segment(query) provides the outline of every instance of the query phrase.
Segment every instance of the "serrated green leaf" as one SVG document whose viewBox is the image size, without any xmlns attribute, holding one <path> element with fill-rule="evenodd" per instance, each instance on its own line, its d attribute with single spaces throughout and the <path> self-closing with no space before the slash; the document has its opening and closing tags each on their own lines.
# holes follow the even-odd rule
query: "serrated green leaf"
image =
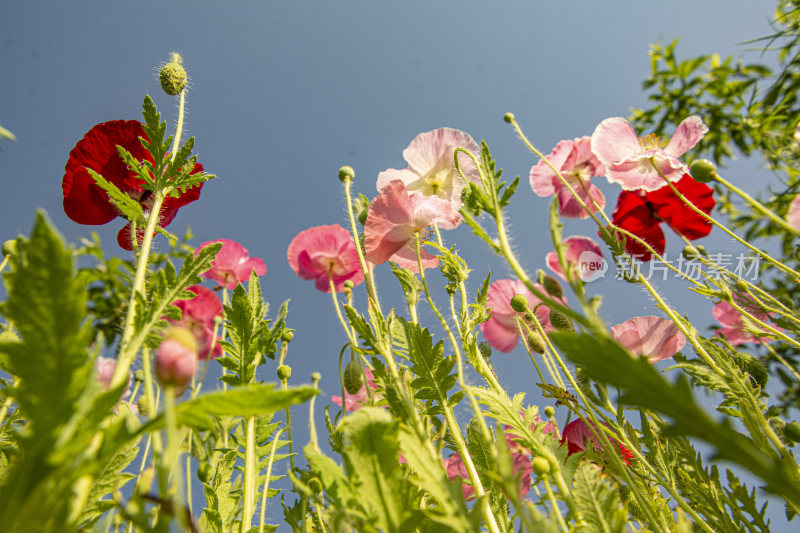
<svg viewBox="0 0 800 533">
<path fill-rule="evenodd" d="M 573 480 L 573 495 L 576 506 L 585 522 L 579 525 L 577 531 L 584 533 L 621 533 L 625 530 L 628 515 L 627 510 L 619 500 L 619 491 L 612 483 L 609 477 L 603 474 L 601 467 L 589 462 L 582 462 L 576 471 Z"/>
</svg>

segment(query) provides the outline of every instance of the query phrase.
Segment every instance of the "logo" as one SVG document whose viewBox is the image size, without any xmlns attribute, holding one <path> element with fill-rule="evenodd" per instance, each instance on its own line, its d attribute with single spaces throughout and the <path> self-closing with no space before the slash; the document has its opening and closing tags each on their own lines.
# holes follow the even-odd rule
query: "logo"
<svg viewBox="0 0 800 533">
<path fill-rule="evenodd" d="M 580 254 L 577 265 L 579 277 L 585 282 L 590 282 L 598 279 L 603 278 L 608 268 L 608 264 L 602 256 L 587 250 Z"/>
</svg>

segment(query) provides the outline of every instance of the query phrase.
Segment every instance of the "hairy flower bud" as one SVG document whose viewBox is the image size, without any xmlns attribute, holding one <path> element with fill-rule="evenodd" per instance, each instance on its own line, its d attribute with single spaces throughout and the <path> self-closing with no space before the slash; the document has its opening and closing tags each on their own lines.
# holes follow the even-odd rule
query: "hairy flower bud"
<svg viewBox="0 0 800 533">
<path fill-rule="evenodd" d="M 697 182 L 707 183 L 714 180 L 717 175 L 717 168 L 711 161 L 704 159 L 700 159 L 695 161 L 694 161 L 690 167 L 690 174 Z"/>
<path fill-rule="evenodd" d="M 543 477 L 549 474 L 551 470 L 551 466 L 549 461 L 543 457 L 537 457 L 533 459 L 532 464 L 533 472 L 539 477 Z"/>
<path fill-rule="evenodd" d="M 2 255 L 3 257 L 16 254 L 18 250 L 17 243 L 17 239 L 6 240 L 2 245 Z"/>
<path fill-rule="evenodd" d="M 155 362 L 155 375 L 162 385 L 174 387 L 177 396 L 182 394 L 197 370 L 198 364 L 197 343 L 191 331 L 181 326 L 170 329 L 156 351 Z"/>
<path fill-rule="evenodd" d="M 345 368 L 343 374 L 343 384 L 346 392 L 352 395 L 357 394 L 361 388 L 363 383 L 363 372 L 359 363 L 352 359 Z"/>
<path fill-rule="evenodd" d="M 354 282 L 351 280 L 346 280 L 343 285 L 346 291 L 347 290 L 352 290 L 354 287 Z"/>
<path fill-rule="evenodd" d="M 562 288 L 560 284 L 554 277 L 548 275 L 544 275 L 542 279 L 542 284 L 548 294 L 554 298 L 560 298 L 563 296 L 563 292 Z"/>
<path fill-rule="evenodd" d="M 321 379 L 321 374 L 318 372 L 313 372 L 311 375 L 311 379 L 314 384 L 317 384 Z"/>
<path fill-rule="evenodd" d="M 765 365 L 760 360 L 745 352 L 735 352 L 732 358 L 734 362 L 742 371 L 746 373 L 763 389 L 767 382 L 769 377 L 768 371 Z"/>
<path fill-rule="evenodd" d="M 323 486 L 321 482 L 318 478 L 314 477 L 308 480 L 308 486 L 314 493 L 318 494 L 322 492 L 323 488 Z"/>
<path fill-rule="evenodd" d="M 544 340 L 540 334 L 535 332 L 531 332 L 531 333 L 527 338 L 527 344 L 530 350 L 534 352 L 539 354 L 543 354 L 545 350 L 546 346 Z"/>
<path fill-rule="evenodd" d="M 514 113 L 508 112 L 504 114 L 504 121 L 508 123 L 513 123 L 515 120 L 515 115 L 513 114 Z"/>
<path fill-rule="evenodd" d="M 292 371 L 291 367 L 287 365 L 279 365 L 276 372 L 278 379 L 282 382 L 288 381 L 290 379 Z"/>
<path fill-rule="evenodd" d="M 484 341 L 480 343 L 479 342 L 478 348 L 480 352 L 483 356 L 484 357 L 488 359 L 492 354 L 492 350 L 491 346 L 488 342 Z"/>
<path fill-rule="evenodd" d="M 544 409 L 544 413 L 547 418 L 550 419 L 554 416 L 555 412 L 554 408 L 553 407 L 548 405 Z"/>
<path fill-rule="evenodd" d="M 783 436 L 788 440 L 794 443 L 800 442 L 800 424 L 796 421 L 792 421 L 784 426 L 783 431 Z"/>
<path fill-rule="evenodd" d="M 281 336 L 281 340 L 286 343 L 292 342 L 294 335 L 295 334 L 291 331 L 284 331 Z"/>
<path fill-rule="evenodd" d="M 182 64 L 182 59 L 179 54 L 173 53 L 168 63 L 162 67 L 159 74 L 159 78 L 162 89 L 169 95 L 176 96 L 185 88 L 187 81 L 187 74 Z"/>
<path fill-rule="evenodd" d="M 557 329 L 562 330 L 574 330 L 571 322 L 569 318 L 561 312 L 551 309 L 549 315 L 550 321 L 553 326 Z"/>
<path fill-rule="evenodd" d="M 688 245 L 684 247 L 682 254 L 685 258 L 690 260 L 699 258 L 700 254 L 699 249 L 692 245 Z"/>
<path fill-rule="evenodd" d="M 338 177 L 342 183 L 343 182 L 350 181 L 351 183 L 354 179 L 354 169 L 349 166 L 342 166 L 338 172 Z"/>
<path fill-rule="evenodd" d="M 527 299 L 524 295 L 520 294 L 516 294 L 511 298 L 510 304 L 513 310 L 519 312 L 525 312 L 527 309 L 529 304 Z"/>
</svg>

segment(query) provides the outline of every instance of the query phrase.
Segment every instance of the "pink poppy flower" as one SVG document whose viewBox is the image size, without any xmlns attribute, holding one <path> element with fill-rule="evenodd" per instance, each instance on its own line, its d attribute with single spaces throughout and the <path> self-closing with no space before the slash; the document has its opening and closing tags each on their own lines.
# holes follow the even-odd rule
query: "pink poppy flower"
<svg viewBox="0 0 800 533">
<path fill-rule="evenodd" d="M 463 148 L 479 158 L 480 148 L 470 135 L 460 130 L 447 127 L 419 134 L 402 153 L 409 167 L 401 170 L 388 169 L 378 174 L 377 187 L 379 191 L 394 180 L 401 180 L 410 192 L 416 191 L 425 196 L 436 196 L 450 202 L 453 210 L 458 211 L 461 206 L 461 193 L 466 184 L 457 171 L 454 160 L 454 152 L 456 148 Z M 480 178 L 476 167 L 469 156 L 461 155 L 459 161 L 462 171 L 468 180 L 480 184 Z"/>
<path fill-rule="evenodd" d="M 606 167 L 606 177 L 610 182 L 620 184 L 624 190 L 654 191 L 664 186 L 664 180 L 653 165 L 655 164 L 668 181 L 673 182 L 680 180 L 688 171 L 688 167 L 677 159 L 697 144 L 709 129 L 698 116 L 690 116 L 681 123 L 665 148 L 660 139 L 652 135 L 639 139 L 630 123 L 622 117 L 609 118 L 603 121 L 596 128 L 591 139 L 591 150 Z"/>
<path fill-rule="evenodd" d="M 175 387 L 176 396 L 181 396 L 198 369 L 198 360 L 197 345 L 194 341 L 192 332 L 184 328 L 180 327 L 171 330 L 160 344 L 155 355 L 155 375 L 162 385 Z"/>
<path fill-rule="evenodd" d="M 769 342 L 774 340 L 768 337 L 758 337 L 745 330 L 745 324 L 744 319 L 740 312 L 733 307 L 730 303 L 723 301 L 713 306 L 712 311 L 712 315 L 723 327 L 717 331 L 718 334 L 725 337 L 728 342 L 733 345 L 744 344 L 750 342 L 757 344 Z M 745 308 L 756 318 L 765 323 L 769 321 L 769 315 L 762 311 L 756 310 L 752 304 L 748 306 L 745 302 L 739 302 L 739 305 Z M 737 295 L 737 299 L 744 299 L 742 298 Z M 754 323 L 753 327 L 758 327 Z"/>
<path fill-rule="evenodd" d="M 587 444 L 591 443 L 594 451 L 603 451 L 604 449 L 601 443 L 595 436 L 591 428 L 582 420 L 579 418 L 566 425 L 563 431 L 561 443 L 567 442 L 569 456 L 586 450 Z M 609 437 L 611 444 L 618 446 L 621 458 L 626 465 L 630 465 L 635 456 L 632 451 L 621 444 L 616 443 L 615 439 Z"/>
<path fill-rule="evenodd" d="M 577 273 L 581 280 L 588 281 L 595 279 L 604 273 L 607 266 L 604 261 L 602 251 L 600 247 L 595 241 L 588 237 L 582 236 L 570 236 L 562 242 L 566 245 L 565 258 L 568 265 L 574 265 Z M 557 253 L 554 251 L 547 253 L 546 262 L 548 266 L 557 276 L 566 281 L 567 277 L 563 271 L 559 262 Z"/>
<path fill-rule="evenodd" d="M 203 247 L 216 243 L 222 243 L 222 247 L 215 257 L 209 270 L 202 274 L 203 278 L 215 280 L 223 287 L 230 290 L 235 288 L 238 283 L 246 283 L 254 270 L 259 277 L 266 273 L 266 267 L 264 261 L 259 258 L 250 258 L 248 250 L 238 243 L 228 239 L 217 239 L 202 243 L 195 251 L 195 257 Z"/>
<path fill-rule="evenodd" d="M 364 383 L 356 394 L 351 394 L 345 390 L 345 410 L 349 412 L 354 412 L 367 404 L 369 397 L 365 384 Z M 378 389 L 378 385 L 374 382 L 374 375 L 370 368 L 365 367 L 364 370 L 366 381 L 370 388 L 374 390 Z M 342 406 L 342 397 L 337 395 L 331 396 L 331 401 L 338 406 Z"/>
<path fill-rule="evenodd" d="M 549 309 L 543 305 L 536 307 L 541 301 L 529 291 L 523 282 L 519 280 L 501 279 L 492 283 L 489 288 L 487 306 L 493 311 L 490 319 L 480 325 L 481 332 L 492 347 L 504 353 L 510 352 L 516 347 L 519 335 L 516 320 L 517 316 L 524 317 L 524 313 L 517 312 L 511 306 L 510 300 L 518 293 L 526 297 L 530 308 L 535 309 L 535 315 L 546 330 L 552 329 L 549 318 Z M 544 288 L 537 284 L 537 288 L 544 292 Z M 535 325 L 531 328 L 536 331 Z"/>
<path fill-rule="evenodd" d="M 113 358 L 108 358 L 100 356 L 96 360 L 96 379 L 102 386 L 104 391 L 108 391 L 117 365 L 117 360 Z M 132 376 L 129 372 L 129 380 L 125 390 L 120 399 L 122 401 L 126 400 L 130 395 L 130 391 L 132 380 Z"/>
<path fill-rule="evenodd" d="M 290 266 L 300 278 L 308 280 L 314 279 L 316 288 L 324 292 L 330 292 L 329 273 L 333 280 L 337 292 L 343 291 L 345 281 L 349 280 L 355 285 L 360 284 L 364 279 L 354 242 L 350 233 L 339 225 L 333 225 L 312 227 L 299 233 L 291 242 L 287 251 L 287 258 Z"/>
<path fill-rule="evenodd" d="M 370 204 L 365 225 L 365 248 L 367 260 L 377 265 L 391 260 L 417 274 L 418 270 L 415 233 L 424 233 L 429 226 L 436 222 L 441 229 L 452 229 L 458 224 L 460 216 L 458 212 L 453 210 L 449 202 L 435 196 L 424 196 L 418 192 L 409 193 L 401 180 L 393 180 L 382 189 L 380 193 Z M 421 250 L 422 268 L 430 268 L 438 265 L 438 259 Z"/>
<path fill-rule="evenodd" d="M 797 195 L 790 204 L 786 217 L 786 219 L 789 225 L 798 230 L 800 230 L 800 195 Z"/>
<path fill-rule="evenodd" d="M 605 206 L 605 197 L 597 187 L 589 182 L 593 176 L 601 176 L 605 174 L 605 167 L 591 151 L 591 137 L 585 136 L 577 139 L 560 141 L 546 159 L 557 169 L 587 206 L 592 213 Z M 544 197 L 556 194 L 559 202 L 559 211 L 563 216 L 571 218 L 586 218 L 590 215 L 581 206 L 567 187 L 544 160 L 540 160 L 530 171 L 530 183 L 533 190 L 537 195 Z"/>
<path fill-rule="evenodd" d="M 641 316 L 632 318 L 622 323 L 612 327 L 610 331 L 613 338 L 621 345 L 633 353 L 647 357 L 653 363 L 673 356 L 685 346 L 686 339 L 675 323 L 667 319 L 654 316 Z"/>
<path fill-rule="evenodd" d="M 462 480 L 462 493 L 464 500 L 474 499 L 475 493 L 474 487 L 469 483 L 469 476 L 465 465 L 459 453 L 454 453 L 448 459 L 445 464 L 446 470 L 448 477 L 452 482 L 458 479 Z M 514 474 L 520 476 L 518 498 L 522 499 L 527 495 L 531 487 L 531 475 L 533 472 L 531 460 L 530 456 L 524 453 L 512 452 L 511 457 L 513 462 Z"/>
<path fill-rule="evenodd" d="M 519 443 L 516 441 L 521 438 L 512 432 L 513 428 L 508 425 L 504 425 L 505 438 L 507 447 L 511 450 L 532 455 L 530 451 L 525 448 Z M 533 420 L 530 426 L 531 431 L 535 431 L 535 428 L 543 424 L 543 434 L 547 435 L 549 434 L 555 436 L 555 429 L 552 422 L 548 421 L 544 424 L 539 415 L 536 415 Z M 524 411 L 522 414 L 524 419 Z"/>
<path fill-rule="evenodd" d="M 197 295 L 193 298 L 186 300 L 177 300 L 172 304 L 181 310 L 182 316 L 180 321 L 168 320 L 173 325 L 185 327 L 193 333 L 197 342 L 199 358 L 203 360 L 220 356 L 222 352 L 221 344 L 215 342 L 212 350 L 211 344 L 215 329 L 215 318 L 222 315 L 222 305 L 215 292 L 201 285 L 195 285 L 186 289 Z"/>
</svg>

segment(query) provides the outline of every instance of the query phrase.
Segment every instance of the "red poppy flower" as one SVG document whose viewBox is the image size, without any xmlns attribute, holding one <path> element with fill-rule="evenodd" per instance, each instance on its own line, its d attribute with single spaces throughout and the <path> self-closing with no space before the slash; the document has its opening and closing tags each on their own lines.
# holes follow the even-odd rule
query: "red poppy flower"
<svg viewBox="0 0 800 533">
<path fill-rule="evenodd" d="M 116 146 L 122 146 L 138 160 L 154 162 L 151 156 L 138 139 L 147 138 L 139 121 L 114 120 L 96 125 L 78 142 L 69 155 L 62 184 L 65 214 L 72 220 L 83 225 L 100 225 L 108 223 L 120 214 L 107 195 L 93 180 L 87 169 L 95 171 L 140 203 L 146 213 L 153 205 L 152 193 L 141 187 L 141 181 L 119 156 Z M 169 197 L 164 200 L 159 216 L 159 225 L 165 227 L 175 218 L 178 208 L 199 198 L 202 185 L 190 189 L 178 197 Z M 118 232 L 117 240 L 120 246 L 128 250 L 132 250 L 130 222 Z M 203 171 L 202 165 L 196 164 L 194 172 Z M 140 227 L 138 238 L 141 242 L 144 229 Z"/>
<path fill-rule="evenodd" d="M 697 239 L 708 235 L 712 228 L 712 224 L 686 205 L 672 190 L 668 185 L 652 192 L 622 190 L 619 196 L 617 206 L 613 214 L 613 223 L 643 239 L 659 254 L 663 254 L 665 249 L 665 235 L 660 225 L 663 221 L 677 233 L 691 240 Z M 712 188 L 696 181 L 686 173 L 683 178 L 674 184 L 676 189 L 694 205 L 706 214 L 710 214 L 715 204 Z M 653 256 L 644 246 L 629 238 L 626 242 L 626 252 L 643 261 L 649 261 Z"/>
</svg>

